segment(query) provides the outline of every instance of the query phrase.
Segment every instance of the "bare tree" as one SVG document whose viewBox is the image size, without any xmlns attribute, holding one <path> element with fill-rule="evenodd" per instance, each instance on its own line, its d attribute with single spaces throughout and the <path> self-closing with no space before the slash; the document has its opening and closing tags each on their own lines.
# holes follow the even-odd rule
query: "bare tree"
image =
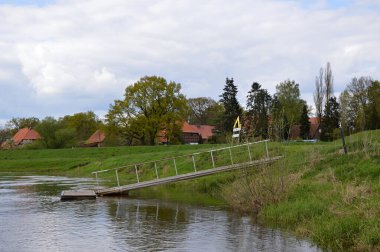
<svg viewBox="0 0 380 252">
<path fill-rule="evenodd" d="M 325 89 L 323 83 L 323 68 L 320 68 L 320 71 L 319 76 L 316 76 L 315 82 L 314 101 L 316 109 L 316 115 L 318 119 L 319 124 L 321 121 L 323 111 L 325 94 Z"/>
<path fill-rule="evenodd" d="M 333 96 L 333 77 L 330 62 L 327 62 L 327 64 L 324 73 L 325 88 L 325 92 L 326 102 Z"/>
</svg>

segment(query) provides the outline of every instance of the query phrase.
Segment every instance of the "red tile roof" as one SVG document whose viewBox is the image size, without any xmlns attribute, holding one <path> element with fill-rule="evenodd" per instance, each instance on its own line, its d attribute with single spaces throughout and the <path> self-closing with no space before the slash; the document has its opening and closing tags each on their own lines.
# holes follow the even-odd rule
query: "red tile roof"
<svg viewBox="0 0 380 252">
<path fill-rule="evenodd" d="M 102 143 L 105 139 L 105 133 L 102 131 L 101 130 L 97 130 L 94 134 L 93 133 L 85 143 L 89 145 L 94 144 Z"/>
<path fill-rule="evenodd" d="M 12 139 L 15 144 L 15 145 L 19 145 L 25 140 L 36 140 L 41 139 L 41 135 L 40 137 L 39 133 L 32 129 L 28 128 L 22 128 L 24 129 L 20 129 L 12 138 Z"/>
<path fill-rule="evenodd" d="M 197 133 L 201 135 L 202 139 L 207 139 L 213 136 L 213 131 L 215 127 L 216 126 L 204 125 L 192 125 L 186 122 L 185 121 L 182 128 L 182 132 L 185 133 Z"/>
</svg>

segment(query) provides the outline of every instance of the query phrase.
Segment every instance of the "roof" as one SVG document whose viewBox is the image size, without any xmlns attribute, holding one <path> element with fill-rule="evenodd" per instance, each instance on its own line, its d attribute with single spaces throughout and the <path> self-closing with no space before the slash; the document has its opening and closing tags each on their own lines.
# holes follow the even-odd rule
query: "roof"
<svg viewBox="0 0 380 252">
<path fill-rule="evenodd" d="M 41 137 L 38 132 L 35 131 L 35 130 L 28 128 L 22 128 L 24 129 L 20 129 L 12 138 L 12 139 L 16 146 L 17 145 L 21 144 L 23 140 L 36 140 L 41 139 Z"/>
<path fill-rule="evenodd" d="M 85 143 L 88 144 L 93 144 L 102 143 L 105 139 L 105 133 L 103 131 L 99 130 L 98 130 L 94 133 L 93 133 Z"/>
<path fill-rule="evenodd" d="M 310 124 L 318 124 L 318 117 L 310 117 L 309 120 Z"/>
<path fill-rule="evenodd" d="M 192 125 L 186 122 L 185 121 L 182 127 L 182 132 L 185 133 L 197 133 L 201 135 L 202 139 L 207 139 L 213 136 L 213 131 L 215 127 L 216 126 L 204 125 Z"/>
</svg>

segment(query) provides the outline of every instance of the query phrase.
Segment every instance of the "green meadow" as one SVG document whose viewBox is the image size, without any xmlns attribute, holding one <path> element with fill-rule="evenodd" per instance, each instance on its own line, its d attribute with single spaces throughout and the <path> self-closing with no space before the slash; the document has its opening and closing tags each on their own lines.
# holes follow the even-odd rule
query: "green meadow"
<svg viewBox="0 0 380 252">
<path fill-rule="evenodd" d="M 250 168 L 172 184 L 131 192 L 134 195 L 189 202 L 195 204 L 220 204 L 225 205 L 238 212 L 254 216 L 259 223 L 289 231 L 299 237 L 307 237 L 324 249 L 336 251 L 380 251 L 380 130 L 357 133 L 346 138 L 349 155 L 343 155 L 341 141 L 311 143 L 297 142 L 277 143 L 273 142 L 269 144 L 269 154 L 273 156 L 281 154 L 283 158 L 272 165 Z M 134 166 L 127 166 L 136 163 L 145 163 L 138 166 L 138 173 L 141 180 L 154 178 L 157 174 L 161 177 L 175 174 L 172 157 L 176 156 L 177 166 L 179 173 L 193 171 L 191 154 L 198 153 L 195 158 L 199 169 L 210 168 L 210 156 L 208 150 L 222 148 L 228 145 L 175 145 L 171 146 L 150 146 L 64 149 L 52 150 L 33 150 L 21 149 L 0 151 L 0 172 L 11 172 L 31 174 L 83 177 L 93 177 L 93 171 L 120 167 L 120 180 L 132 183 L 136 178 Z M 243 161 L 248 158 L 246 150 L 236 148 L 232 154 L 235 161 Z M 105 173 L 103 178 L 99 173 L 103 186 L 114 182 L 115 171 Z M 265 155 L 265 148 L 261 146 L 250 150 L 253 158 L 259 158 Z M 227 164 L 229 160 L 229 153 L 221 153 L 214 159 L 220 165 Z M 170 159 L 156 162 L 157 172 L 152 161 L 166 159 Z"/>
</svg>

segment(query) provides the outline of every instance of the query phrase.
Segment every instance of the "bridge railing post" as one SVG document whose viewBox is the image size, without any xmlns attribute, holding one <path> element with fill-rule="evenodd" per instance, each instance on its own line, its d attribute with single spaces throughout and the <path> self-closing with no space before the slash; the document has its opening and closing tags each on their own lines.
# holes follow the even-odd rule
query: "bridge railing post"
<svg viewBox="0 0 380 252">
<path fill-rule="evenodd" d="M 173 160 L 175 171 L 177 176 L 178 174 L 176 162 L 176 160 L 174 157 Z"/>
<path fill-rule="evenodd" d="M 96 173 L 95 171 L 96 182 L 97 186 L 99 186 L 98 175 L 97 171 Z"/>
<path fill-rule="evenodd" d="M 234 164 L 233 160 L 231 147 L 229 147 L 229 152 L 232 166 Z"/>
<path fill-rule="evenodd" d="M 265 141 L 266 155 L 268 159 L 269 157 L 268 145 L 268 141 Z"/>
<path fill-rule="evenodd" d="M 196 169 L 196 165 L 194 155 L 192 155 L 193 165 L 195 172 L 198 171 Z"/>
<path fill-rule="evenodd" d="M 138 184 L 140 182 L 139 179 L 137 167 L 137 165 L 135 165 L 135 171 L 137 179 Z"/>
<path fill-rule="evenodd" d="M 250 143 L 247 143 L 248 152 L 249 156 L 249 160 L 252 161 L 252 157 L 250 149 Z"/>
<path fill-rule="evenodd" d="M 120 187 L 119 177 L 118 174 L 118 170 L 117 169 L 115 170 L 117 182 L 118 187 Z"/>
<path fill-rule="evenodd" d="M 156 178 L 158 179 L 159 178 L 157 168 L 157 162 L 154 162 L 154 166 L 156 174 Z"/>
<path fill-rule="evenodd" d="M 213 151 L 210 151 L 211 155 L 212 163 L 214 169 L 215 167 L 215 161 L 214 160 Z"/>
</svg>

